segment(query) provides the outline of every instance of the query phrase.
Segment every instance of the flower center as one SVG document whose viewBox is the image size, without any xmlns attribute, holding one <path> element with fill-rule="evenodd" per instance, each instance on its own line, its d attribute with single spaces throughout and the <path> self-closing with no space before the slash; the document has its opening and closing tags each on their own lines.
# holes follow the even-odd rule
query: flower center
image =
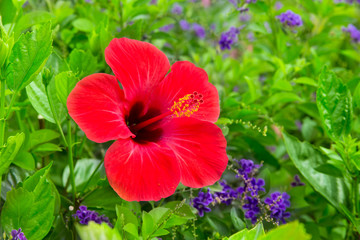
<svg viewBox="0 0 360 240">
<path fill-rule="evenodd" d="M 177 101 L 174 101 L 173 105 L 169 110 L 169 111 L 147 120 L 139 123 L 130 127 L 131 132 L 135 133 L 136 134 L 139 130 L 168 116 L 171 116 L 171 118 L 178 117 L 184 117 L 182 116 L 190 117 L 193 113 L 197 112 L 200 106 L 204 101 L 203 99 L 203 95 L 195 91 L 191 94 L 188 94 L 181 98 Z"/>
</svg>

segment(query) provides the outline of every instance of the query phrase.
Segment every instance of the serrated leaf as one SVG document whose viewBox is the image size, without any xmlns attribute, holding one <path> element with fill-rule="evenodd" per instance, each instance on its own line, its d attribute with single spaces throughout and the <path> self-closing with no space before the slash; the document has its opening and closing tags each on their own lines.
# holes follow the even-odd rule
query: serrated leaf
<svg viewBox="0 0 360 240">
<path fill-rule="evenodd" d="M 310 235 L 306 233 L 304 226 L 297 221 L 283 225 L 271 230 L 265 235 L 259 238 L 259 240 L 276 240 L 280 239 L 293 240 L 299 240 L 297 239 L 306 240 L 310 240 L 311 236 Z"/>
<path fill-rule="evenodd" d="M 287 134 L 288 133 L 283 132 L 284 140 L 287 151 L 291 159 L 296 167 L 317 192 L 324 196 L 331 204 L 341 212 L 344 213 L 344 212 L 340 204 L 349 208 L 350 206 L 349 198 L 348 197 L 350 193 L 349 190 L 349 183 L 344 179 L 335 177 L 316 171 L 315 169 L 320 166 L 327 163 L 327 157 L 318 150 L 313 147 L 310 143 L 305 142 L 301 142 L 294 137 Z"/>
<path fill-rule="evenodd" d="M 12 162 L 15 158 L 19 150 L 23 143 L 25 138 L 25 134 L 24 133 L 20 133 L 14 136 L 10 136 L 7 141 L 6 147 L 1 150 L 0 155 L 0 176 L 5 173 Z"/>
<path fill-rule="evenodd" d="M 51 26 L 50 21 L 49 23 L 42 25 L 33 32 L 22 35 L 19 39 L 14 45 L 11 53 L 9 59 L 9 63 L 10 63 L 6 69 L 6 78 L 7 86 L 12 90 L 17 92 L 28 85 L 36 77 L 43 67 L 51 53 L 52 49 Z"/>
<path fill-rule="evenodd" d="M 73 75 L 74 74 L 70 71 L 66 72 L 63 72 L 57 75 L 55 78 L 56 93 L 58 98 L 62 104 L 66 107 L 67 98 L 70 93 L 73 89 L 78 81 L 78 79 Z"/>
<path fill-rule="evenodd" d="M 28 240 L 34 240 L 43 239 L 50 230 L 54 219 L 54 212 L 55 198 L 53 194 L 51 185 L 46 178 L 46 176 L 52 164 L 49 164 L 48 166 L 40 170 L 30 177 L 25 180 L 23 187 L 24 188 L 14 189 L 7 193 L 7 198 L 2 211 L 2 225 L 6 232 L 9 232 L 14 229 L 18 229 L 21 227 L 25 235 Z"/>
<path fill-rule="evenodd" d="M 316 100 L 319 111 L 324 128 L 327 133 L 332 140 L 337 141 L 343 134 L 347 134 L 351 131 L 352 111 L 352 99 L 351 94 L 346 85 L 331 71 L 324 67 L 320 75 L 319 82 L 319 87 L 317 91 L 317 95 Z"/>
<path fill-rule="evenodd" d="M 47 95 L 46 94 L 46 90 L 41 78 L 41 74 L 39 74 L 33 82 L 26 87 L 26 91 L 29 99 L 31 103 L 35 110 L 49 122 L 55 123 L 55 119 L 52 113 Z M 66 110 L 63 105 L 59 100 L 56 95 L 55 82 L 53 78 L 48 85 L 49 96 L 54 106 L 55 117 L 59 119 L 59 122 L 61 122 L 65 119 L 66 115 Z"/>
<path fill-rule="evenodd" d="M 77 77 L 81 79 L 82 78 L 95 72 L 97 67 L 97 60 L 91 53 L 83 51 L 84 50 L 75 49 L 70 53 L 69 60 L 69 64 L 72 71 Z"/>
<path fill-rule="evenodd" d="M 121 237 L 117 230 L 110 227 L 105 223 L 100 224 L 102 225 L 96 223 L 92 221 L 90 221 L 88 225 L 84 225 L 76 224 L 76 228 L 77 232 L 81 238 L 81 239 L 88 240 L 121 240 Z"/>
<path fill-rule="evenodd" d="M 263 234 L 264 236 L 264 231 L 262 223 L 259 223 L 253 228 L 249 230 L 250 229 L 244 229 L 237 233 L 229 237 L 229 240 L 255 240 L 259 239 Z"/>
</svg>

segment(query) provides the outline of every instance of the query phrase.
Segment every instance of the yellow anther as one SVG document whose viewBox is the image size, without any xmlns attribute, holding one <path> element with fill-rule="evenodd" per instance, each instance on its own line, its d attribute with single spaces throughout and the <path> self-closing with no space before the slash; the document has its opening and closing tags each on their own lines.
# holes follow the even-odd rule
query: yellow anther
<svg viewBox="0 0 360 240">
<path fill-rule="evenodd" d="M 182 116 L 190 117 L 193 113 L 197 112 L 200 106 L 204 101 L 202 98 L 202 94 L 197 94 L 199 93 L 195 92 L 192 94 L 188 94 L 181 98 L 177 101 L 174 101 L 174 103 L 170 110 L 173 114 L 172 117 L 184 117 Z"/>
</svg>

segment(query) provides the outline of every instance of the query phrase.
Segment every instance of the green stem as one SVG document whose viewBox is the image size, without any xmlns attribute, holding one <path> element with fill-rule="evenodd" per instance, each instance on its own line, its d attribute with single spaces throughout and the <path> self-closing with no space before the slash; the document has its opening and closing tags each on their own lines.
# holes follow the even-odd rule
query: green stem
<svg viewBox="0 0 360 240">
<path fill-rule="evenodd" d="M 45 86 L 45 90 L 46 94 L 49 104 L 53 117 L 58 128 L 60 132 L 62 138 L 65 144 L 65 146 L 69 146 L 64 135 L 62 128 L 58 119 L 55 113 L 55 110 L 52 100 L 49 95 L 47 86 Z"/>
<path fill-rule="evenodd" d="M 7 113 L 6 114 L 5 119 L 8 119 L 10 114 L 11 114 L 11 111 L 13 106 L 15 102 L 16 97 L 18 93 L 16 90 L 13 95 L 12 93 L 12 95 L 9 106 L 8 107 Z"/>
<path fill-rule="evenodd" d="M 355 216 L 358 217 L 359 211 L 359 177 L 357 176 L 353 178 L 352 184 L 353 200 L 353 206 L 354 204 L 353 211 Z"/>
<path fill-rule="evenodd" d="M 69 116 L 68 123 L 67 135 L 68 139 L 68 161 L 70 172 L 71 183 L 72 187 L 73 198 L 74 206 L 76 203 L 76 187 L 75 183 L 74 166 L 73 158 L 72 145 L 72 138 L 71 133 L 72 135 L 71 128 L 71 119 Z"/>
<path fill-rule="evenodd" d="M 0 87 L 1 91 L 0 100 L 0 148 L 4 145 L 5 131 L 5 79 L 0 79 Z"/>
</svg>

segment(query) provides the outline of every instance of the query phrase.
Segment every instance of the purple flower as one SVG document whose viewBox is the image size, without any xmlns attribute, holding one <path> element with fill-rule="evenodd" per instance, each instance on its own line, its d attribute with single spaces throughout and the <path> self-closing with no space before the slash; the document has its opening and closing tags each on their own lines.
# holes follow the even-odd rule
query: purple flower
<svg viewBox="0 0 360 240">
<path fill-rule="evenodd" d="M 231 27 L 229 31 L 222 33 L 220 38 L 219 43 L 221 50 L 231 49 L 231 45 L 233 45 L 236 41 L 237 43 L 237 36 L 240 32 L 240 29 L 235 27 Z"/>
<path fill-rule="evenodd" d="M 275 8 L 276 10 L 280 10 L 283 6 L 283 4 L 279 1 L 278 0 L 275 4 Z"/>
<path fill-rule="evenodd" d="M 20 227 L 18 230 L 12 230 L 11 233 L 12 239 L 10 240 L 27 240 L 24 234 L 21 229 Z"/>
<path fill-rule="evenodd" d="M 162 27 L 159 28 L 159 30 L 164 32 L 168 32 L 174 28 L 174 24 L 169 24 L 167 25 L 166 25 Z"/>
<path fill-rule="evenodd" d="M 255 224 L 257 221 L 257 217 L 260 213 L 259 200 L 256 198 L 254 198 L 247 196 L 246 195 L 245 200 L 248 202 L 242 206 L 245 211 L 246 209 L 245 216 L 245 217 L 251 220 L 252 224 Z"/>
<path fill-rule="evenodd" d="M 302 127 L 302 122 L 300 120 L 296 120 L 295 123 L 295 124 L 299 131 L 301 131 Z"/>
<path fill-rule="evenodd" d="M 203 217 L 205 212 L 209 212 L 212 210 L 208 207 L 207 207 L 213 200 L 212 196 L 210 192 L 210 189 L 207 189 L 209 190 L 205 193 L 200 191 L 198 197 L 194 197 L 196 198 L 192 199 L 191 204 L 194 208 L 198 210 L 198 213 L 200 217 Z"/>
<path fill-rule="evenodd" d="M 201 39 L 205 38 L 206 34 L 205 30 L 200 24 L 194 23 L 192 27 L 193 27 L 193 29 L 198 37 Z"/>
<path fill-rule="evenodd" d="M 152 5 L 156 5 L 157 4 L 157 0 L 151 0 L 150 4 Z"/>
<path fill-rule="evenodd" d="M 227 184 L 225 180 L 223 180 L 218 183 L 222 186 L 222 191 L 220 192 L 215 192 L 214 195 L 215 199 L 218 201 L 227 205 L 230 205 L 234 199 L 235 200 L 238 196 L 240 193 L 241 195 L 243 191 L 240 189 L 235 190 L 233 189 L 228 185 Z"/>
<path fill-rule="evenodd" d="M 75 212 L 77 213 L 72 215 L 75 219 L 77 218 L 80 220 L 79 223 L 84 225 L 88 225 L 89 221 L 93 221 L 99 224 L 100 224 L 103 222 L 107 223 L 110 227 L 113 227 L 108 218 L 104 215 L 99 216 L 99 215 L 97 212 L 93 211 L 87 209 L 87 207 L 82 205 L 78 208 L 80 209 Z"/>
<path fill-rule="evenodd" d="M 237 163 L 240 165 L 240 169 L 238 169 L 238 175 L 242 176 L 245 180 L 247 180 L 251 177 L 250 176 L 254 175 L 257 170 L 258 169 L 262 166 L 260 165 L 254 164 L 254 162 L 252 160 L 242 159 Z"/>
<path fill-rule="evenodd" d="M 246 0 L 245 2 L 249 4 L 252 3 L 256 3 L 258 1 L 256 0 Z"/>
<path fill-rule="evenodd" d="M 300 177 L 297 175 L 294 176 L 294 180 L 295 181 L 291 182 L 291 185 L 292 187 L 303 186 L 306 184 L 302 182 L 301 183 Z"/>
<path fill-rule="evenodd" d="M 183 7 L 177 3 L 175 3 L 173 7 L 171 12 L 174 14 L 179 15 L 181 15 L 183 11 Z"/>
<path fill-rule="evenodd" d="M 251 194 L 253 197 L 258 195 L 258 191 L 262 191 L 265 192 L 265 189 L 262 187 L 265 185 L 265 181 L 263 179 L 259 178 L 260 179 L 252 178 L 250 182 L 246 185 L 246 190 L 251 193 Z"/>
<path fill-rule="evenodd" d="M 289 202 L 290 196 L 286 193 L 275 192 L 271 194 L 270 198 L 266 198 L 264 202 L 267 204 L 270 211 L 270 217 L 276 221 L 279 225 L 280 221 L 282 223 L 286 223 L 285 218 L 289 218 L 290 217 L 290 213 L 285 211 L 289 206 L 290 208 L 290 200 Z"/>
<path fill-rule="evenodd" d="M 181 20 L 180 19 L 179 24 L 181 28 L 181 29 L 185 31 L 190 30 L 191 27 L 190 23 L 189 23 L 185 20 Z"/>
<path fill-rule="evenodd" d="M 251 16 L 247 13 L 242 13 L 241 15 L 240 13 L 239 20 L 243 22 L 248 22 L 251 18 Z"/>
<path fill-rule="evenodd" d="M 302 19 L 301 19 L 300 15 L 296 14 L 290 10 L 287 11 L 277 16 L 281 23 L 285 25 L 285 24 L 290 27 L 298 27 L 303 25 Z"/>
<path fill-rule="evenodd" d="M 343 27 L 342 26 L 342 30 L 345 32 L 347 32 L 351 35 L 350 36 L 354 42 L 359 43 L 360 43 L 360 30 L 355 27 L 354 25 L 350 24 L 349 24 L 347 28 Z"/>
<path fill-rule="evenodd" d="M 247 37 L 250 42 L 254 42 L 255 41 L 255 37 L 253 32 L 249 32 L 247 35 Z"/>
</svg>

